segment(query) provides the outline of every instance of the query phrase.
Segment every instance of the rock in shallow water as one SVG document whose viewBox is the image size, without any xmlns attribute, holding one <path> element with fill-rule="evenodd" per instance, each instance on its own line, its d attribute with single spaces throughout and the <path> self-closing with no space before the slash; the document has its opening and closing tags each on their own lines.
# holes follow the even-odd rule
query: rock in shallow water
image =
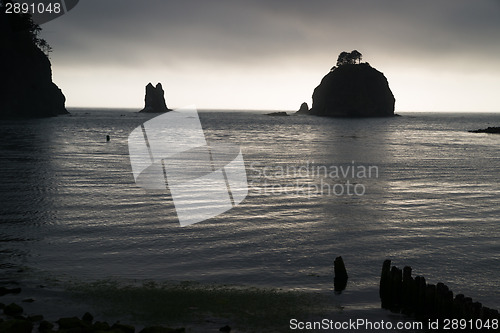
<svg viewBox="0 0 500 333">
<path fill-rule="evenodd" d="M 22 307 L 14 303 L 12 303 L 4 307 L 3 311 L 5 315 L 12 316 L 17 316 L 22 314 L 24 310 L 23 309 Z"/>
<path fill-rule="evenodd" d="M 489 127 L 485 129 L 472 130 L 468 132 L 475 133 L 485 133 L 496 134 L 500 134 L 500 127 Z"/>
<path fill-rule="evenodd" d="M 12 319 L 14 320 L 9 320 L 1 322 L 0 323 L 0 332 L 5 333 L 32 333 L 33 327 L 33 323 L 30 322 L 30 321 L 18 319 Z"/>
<path fill-rule="evenodd" d="M 289 115 L 285 112 L 272 112 L 274 113 L 269 113 L 265 115 L 272 116 L 287 116 Z"/>
<path fill-rule="evenodd" d="M 160 326 L 151 326 L 153 327 L 149 327 L 145 328 L 138 333 L 183 333 L 185 332 L 185 328 L 178 328 L 172 329 L 174 328 L 168 328 Z"/>
</svg>

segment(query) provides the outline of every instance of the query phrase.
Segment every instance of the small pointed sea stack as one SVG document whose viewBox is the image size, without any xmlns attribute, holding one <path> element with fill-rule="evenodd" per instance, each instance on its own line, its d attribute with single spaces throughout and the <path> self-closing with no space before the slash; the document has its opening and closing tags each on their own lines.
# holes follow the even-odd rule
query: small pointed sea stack
<svg viewBox="0 0 500 333">
<path fill-rule="evenodd" d="M 295 113 L 302 114 L 307 114 L 309 111 L 309 107 L 307 103 L 305 102 L 301 104 L 300 109 Z"/>
<path fill-rule="evenodd" d="M 146 87 L 145 104 L 145 108 L 139 112 L 158 113 L 170 111 L 172 110 L 167 107 L 164 96 L 164 91 L 161 84 L 162 83 L 158 83 L 155 88 L 150 82 Z"/>
<path fill-rule="evenodd" d="M 341 256 L 340 256 L 335 259 L 334 264 L 334 275 L 335 273 L 334 282 L 334 290 L 339 293 L 345 289 L 347 284 L 348 277 L 344 262 Z"/>
</svg>

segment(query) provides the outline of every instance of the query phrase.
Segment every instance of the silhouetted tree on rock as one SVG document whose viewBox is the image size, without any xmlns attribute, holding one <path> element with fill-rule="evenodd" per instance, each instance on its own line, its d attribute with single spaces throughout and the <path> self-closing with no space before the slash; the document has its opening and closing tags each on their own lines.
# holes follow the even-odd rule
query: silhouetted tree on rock
<svg viewBox="0 0 500 333">
<path fill-rule="evenodd" d="M 356 60 L 358 60 L 358 64 L 360 64 L 361 63 L 362 55 L 359 51 L 355 50 L 354 50 L 350 53 L 350 57 L 355 64 Z"/>
<path fill-rule="evenodd" d="M 344 51 L 340 53 L 337 60 L 337 66 L 340 66 L 351 63 L 350 60 L 350 53 Z"/>
<path fill-rule="evenodd" d="M 17 14 L 9 14 L 8 17 L 10 21 L 10 27 L 14 32 L 19 34 L 23 32 L 29 35 L 35 45 L 39 48 L 48 56 L 52 49 L 45 39 L 41 38 L 40 34 L 42 30 L 38 24 L 33 21 L 31 14 L 27 13 L 21 13 Z M 5 10 L 6 3 L 13 4 L 13 1 L 9 0 L 0 1 L 0 9 L 6 16 Z"/>
<path fill-rule="evenodd" d="M 51 63 L 47 55 L 51 50 L 50 45 L 40 37 L 41 28 L 33 20 L 30 14 L 6 13 L 5 6 L 13 2 L 9 0 L 2 0 L 0 4 L 0 62 L 2 66 L 0 73 L 0 118 L 25 118 L 54 116 L 68 113 L 65 107 L 65 98 L 61 90 L 52 81 Z"/>
<path fill-rule="evenodd" d="M 357 60 L 359 64 L 360 63 L 362 58 L 362 54 L 358 51 L 357 50 L 353 50 L 353 51 L 349 53 L 344 51 L 339 54 L 337 61 L 337 66 L 340 66 L 348 64 L 355 64 Z"/>
</svg>

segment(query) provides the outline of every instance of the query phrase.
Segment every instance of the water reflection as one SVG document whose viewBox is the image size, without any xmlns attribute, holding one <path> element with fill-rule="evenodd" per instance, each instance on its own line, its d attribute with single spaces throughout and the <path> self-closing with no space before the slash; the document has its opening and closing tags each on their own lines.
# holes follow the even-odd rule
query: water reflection
<svg viewBox="0 0 500 333">
<path fill-rule="evenodd" d="M 122 115 L 101 112 L 87 115 L 82 113 L 34 122 L 2 123 L 0 134 L 0 182 L 2 204 L 1 265 L 26 265 L 58 276 L 75 275 L 92 280 L 114 276 L 133 279 L 190 280 L 326 290 L 333 289 L 333 259 L 341 255 L 344 259 L 350 280 L 346 292 L 375 289 L 382 260 L 393 257 L 403 265 L 413 265 L 415 270 L 436 282 L 442 280 L 451 286 L 466 277 L 487 283 L 491 288 L 483 293 L 485 297 L 498 287 L 498 281 L 491 279 L 498 270 L 498 247 L 494 241 L 499 235 L 494 221 L 498 215 L 498 161 L 494 157 L 498 146 L 488 139 L 471 136 L 457 129 L 474 126 L 477 119 L 466 125 L 437 119 L 435 125 L 427 119 L 404 117 L 385 119 L 334 119 L 314 117 L 269 117 L 264 115 L 235 113 L 199 113 L 208 141 L 229 142 L 242 147 L 249 182 L 256 181 L 247 198 L 237 207 L 217 217 L 187 228 L 179 228 L 173 204 L 167 196 L 147 194 L 134 183 L 128 158 L 127 139 L 129 132 L 146 120 L 146 116 L 133 113 Z M 365 195 L 325 195 L 297 190 L 302 185 L 312 187 L 324 178 L 331 184 L 343 184 L 347 179 L 292 172 L 263 176 L 263 168 L 296 170 L 307 165 L 349 167 L 353 160 L 355 165 L 378 166 L 378 176 L 351 180 L 367 187 Z M 487 274 L 478 277 L 473 265 L 478 260 Z M 259 193 L 263 180 L 268 187 L 279 189 L 274 193 Z M 284 193 L 286 184 L 292 191 Z"/>
</svg>

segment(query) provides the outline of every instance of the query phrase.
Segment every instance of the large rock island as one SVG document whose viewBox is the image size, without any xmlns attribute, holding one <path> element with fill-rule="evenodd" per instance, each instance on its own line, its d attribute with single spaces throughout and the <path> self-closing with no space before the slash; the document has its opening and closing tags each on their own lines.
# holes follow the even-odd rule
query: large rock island
<svg viewBox="0 0 500 333">
<path fill-rule="evenodd" d="M 145 97 L 145 108 L 138 112 L 157 113 L 171 111 L 167 106 L 164 96 L 164 91 L 162 87 L 161 83 L 157 83 L 156 88 L 149 82 L 145 89 L 146 90 Z"/>
<path fill-rule="evenodd" d="M 349 53 L 343 51 L 339 56 L 337 64 L 322 80 L 319 86 L 315 88 L 312 98 L 313 102 L 312 106 L 308 113 L 314 115 L 336 117 L 383 117 L 394 116 L 395 99 L 389 87 L 386 77 L 380 72 L 366 63 L 361 63 L 361 53 L 355 50 Z"/>
<path fill-rule="evenodd" d="M 68 113 L 65 107 L 65 97 L 61 91 L 52 81 L 51 64 L 46 54 L 50 51 L 50 47 L 45 40 L 39 38 L 40 27 L 34 23 L 29 15 L 6 14 L 5 9 L 0 4 L 0 61 L 2 65 L 0 71 L 0 118 L 22 118 L 55 116 Z"/>
</svg>

